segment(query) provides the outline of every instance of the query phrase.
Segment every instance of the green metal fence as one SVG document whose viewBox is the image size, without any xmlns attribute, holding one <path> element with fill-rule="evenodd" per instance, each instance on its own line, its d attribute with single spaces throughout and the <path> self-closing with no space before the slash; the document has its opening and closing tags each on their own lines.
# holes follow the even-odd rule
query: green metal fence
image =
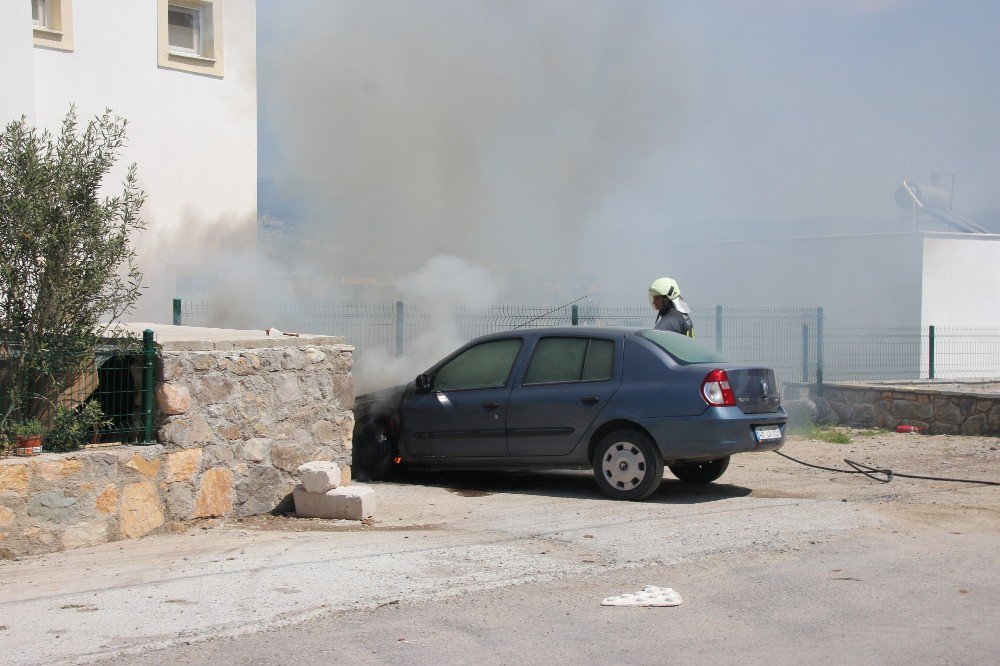
<svg viewBox="0 0 1000 666">
<path fill-rule="evenodd" d="M 9 449 L 13 436 L 30 427 L 40 427 L 45 439 L 43 445 L 45 451 L 73 450 L 81 447 L 123 442 L 152 443 L 154 403 L 153 378 L 156 350 L 152 331 L 147 330 L 143 337 L 106 340 L 87 352 L 66 352 L 57 346 L 25 353 L 16 346 L 0 342 L 0 449 Z"/>
<path fill-rule="evenodd" d="M 697 339 L 735 362 L 767 365 L 775 370 L 781 382 L 813 382 L 859 380 L 905 380 L 955 378 L 1000 378 L 1000 328 L 840 327 L 827 322 L 823 308 L 765 308 L 716 306 L 691 310 Z M 438 308 L 402 303 L 306 303 L 265 306 L 249 312 L 206 302 L 179 302 L 174 302 L 175 324 L 263 329 L 272 326 L 288 331 L 345 336 L 357 349 L 359 357 L 374 350 L 403 355 L 422 336 L 434 334 L 444 319 L 461 340 L 524 326 L 551 326 L 580 325 L 650 327 L 655 317 L 648 307 L 563 306 L 555 309 L 544 306 L 500 306 L 485 308 Z"/>
</svg>

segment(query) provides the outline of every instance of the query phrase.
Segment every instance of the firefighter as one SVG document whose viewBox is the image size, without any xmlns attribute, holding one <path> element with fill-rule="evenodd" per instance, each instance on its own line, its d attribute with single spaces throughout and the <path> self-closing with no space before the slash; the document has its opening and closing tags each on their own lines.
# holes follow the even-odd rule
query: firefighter
<svg viewBox="0 0 1000 666">
<path fill-rule="evenodd" d="M 681 295 L 680 288 L 676 281 L 671 278 L 663 277 L 654 281 L 648 291 L 651 304 L 657 312 L 657 317 L 654 328 L 658 330 L 671 331 L 694 338 L 693 324 L 690 315 L 690 310 Z"/>
</svg>

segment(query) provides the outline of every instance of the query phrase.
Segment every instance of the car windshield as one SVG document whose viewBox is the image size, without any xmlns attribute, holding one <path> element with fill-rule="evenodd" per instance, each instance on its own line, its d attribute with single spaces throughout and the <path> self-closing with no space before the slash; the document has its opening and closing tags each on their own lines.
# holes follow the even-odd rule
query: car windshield
<svg viewBox="0 0 1000 666">
<path fill-rule="evenodd" d="M 713 363 L 722 363 L 728 361 L 721 354 L 698 343 L 688 336 L 673 332 L 657 330 L 641 330 L 636 334 L 651 341 L 665 351 L 678 362 L 682 364 Z"/>
</svg>

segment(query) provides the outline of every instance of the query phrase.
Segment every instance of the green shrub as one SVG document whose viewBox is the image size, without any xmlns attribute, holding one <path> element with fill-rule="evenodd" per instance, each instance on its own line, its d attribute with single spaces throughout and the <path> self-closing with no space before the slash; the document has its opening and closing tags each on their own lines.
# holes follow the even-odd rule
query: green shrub
<svg viewBox="0 0 1000 666">
<path fill-rule="evenodd" d="M 45 440 L 45 449 L 49 451 L 66 451 L 76 449 L 90 441 L 100 428 L 110 426 L 110 420 L 105 418 L 99 404 L 94 400 L 90 400 L 76 409 L 71 409 L 64 407 L 59 407 L 56 412 L 51 426 Z"/>
</svg>

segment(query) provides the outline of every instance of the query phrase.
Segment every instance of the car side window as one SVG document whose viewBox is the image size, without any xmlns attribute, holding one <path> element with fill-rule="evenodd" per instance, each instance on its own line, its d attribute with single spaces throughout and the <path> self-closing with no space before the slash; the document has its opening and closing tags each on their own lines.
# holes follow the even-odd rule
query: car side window
<svg viewBox="0 0 1000 666">
<path fill-rule="evenodd" d="M 433 381 L 433 389 L 442 391 L 483 388 L 496 388 L 505 386 L 509 378 L 513 366 L 522 345 L 522 338 L 510 338 L 484 342 L 468 349 L 449 361 L 436 372 Z"/>
<path fill-rule="evenodd" d="M 582 381 L 598 381 L 611 379 L 614 373 L 615 344 L 612 340 L 591 339 L 583 370 Z"/>
<path fill-rule="evenodd" d="M 615 345 L 613 341 L 600 339 L 564 337 L 549 337 L 540 340 L 534 351 L 523 382 L 525 385 L 585 381 L 597 381 L 610 379 L 613 375 Z"/>
</svg>

